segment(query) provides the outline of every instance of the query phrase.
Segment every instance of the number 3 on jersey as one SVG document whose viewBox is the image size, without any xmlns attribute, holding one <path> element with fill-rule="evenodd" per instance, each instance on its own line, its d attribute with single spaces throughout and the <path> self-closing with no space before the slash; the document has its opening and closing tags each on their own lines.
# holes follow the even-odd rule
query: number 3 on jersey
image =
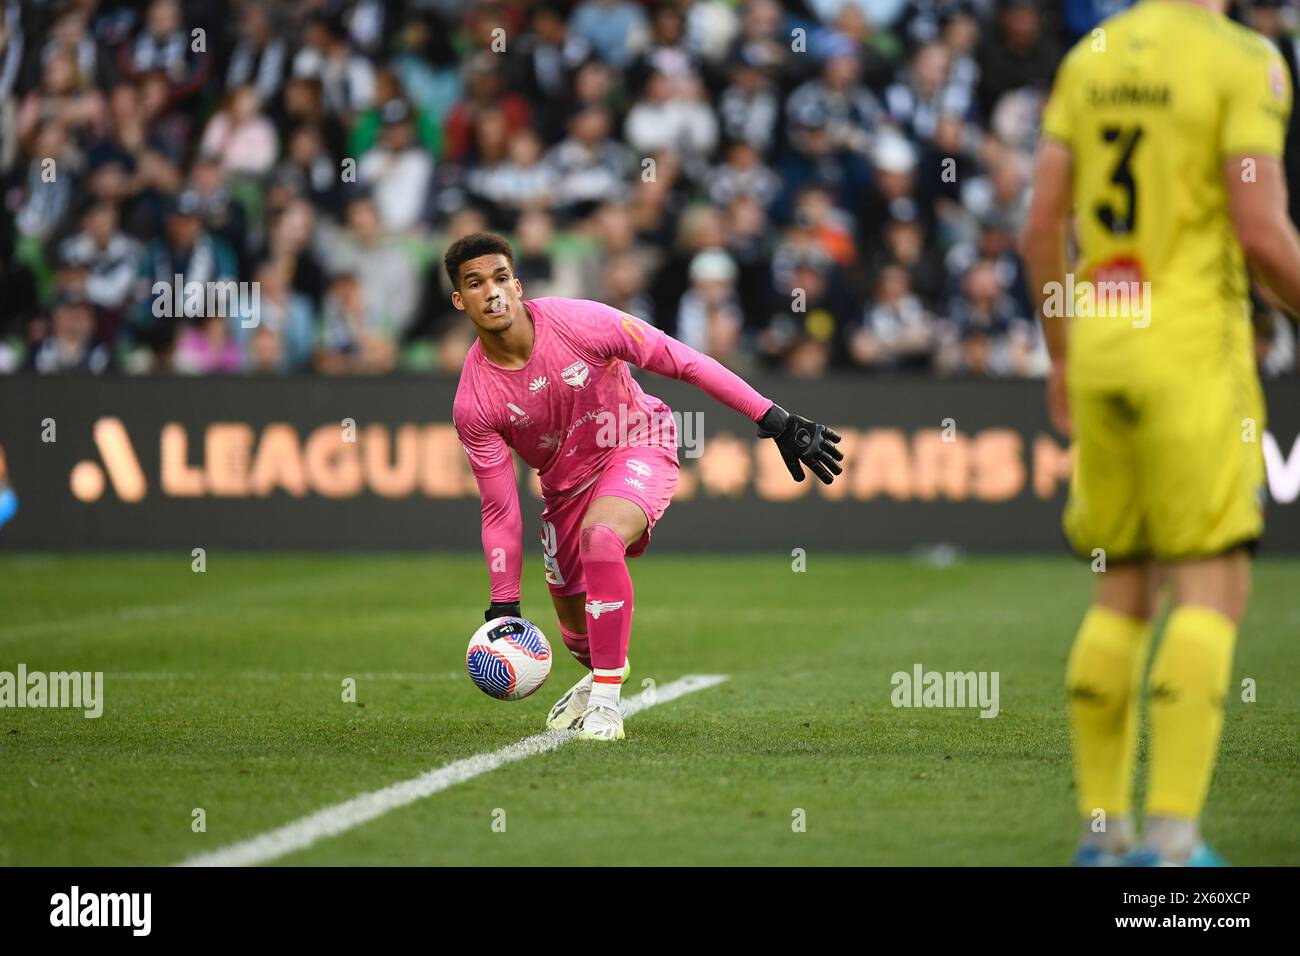
<svg viewBox="0 0 1300 956">
<path fill-rule="evenodd" d="M 1125 209 L 1119 210 L 1109 202 L 1099 202 L 1095 209 L 1098 220 L 1111 234 L 1130 234 L 1136 230 L 1137 202 L 1137 185 L 1133 175 L 1132 162 L 1135 150 L 1143 134 L 1142 126 L 1129 127 L 1107 126 L 1100 131 L 1103 143 L 1120 148 L 1120 154 L 1111 172 L 1110 181 L 1125 192 Z"/>
</svg>

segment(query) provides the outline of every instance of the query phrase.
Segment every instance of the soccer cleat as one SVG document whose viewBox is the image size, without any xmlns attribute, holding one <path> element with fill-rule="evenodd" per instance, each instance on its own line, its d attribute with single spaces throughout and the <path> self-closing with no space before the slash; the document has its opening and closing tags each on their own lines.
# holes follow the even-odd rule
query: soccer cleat
<svg viewBox="0 0 1300 956">
<path fill-rule="evenodd" d="M 589 671 L 553 705 L 546 720 L 546 727 L 557 730 L 573 729 L 577 727 L 586 709 L 593 681 L 592 675 Z"/>
<path fill-rule="evenodd" d="M 1120 865 L 1122 857 L 1116 854 L 1108 852 L 1097 846 L 1081 846 L 1076 849 L 1070 865 L 1077 867 L 1112 867 Z"/>
<path fill-rule="evenodd" d="M 1163 857 L 1155 848 L 1143 845 L 1136 848 L 1124 857 L 1120 865 L 1132 867 L 1173 867 L 1177 866 L 1194 867 L 1226 867 L 1230 865 L 1207 844 L 1202 842 L 1196 845 L 1185 862 L 1180 864 Z"/>
<path fill-rule="evenodd" d="M 560 730 L 575 729 L 579 726 L 588 704 L 593 680 L 592 673 L 588 672 L 553 705 L 546 720 L 546 726 L 550 729 Z M 631 674 L 630 659 L 625 662 L 623 678 L 625 683 Z"/>
<path fill-rule="evenodd" d="M 577 739 L 590 740 L 620 740 L 625 738 L 623 716 L 619 709 L 599 704 L 588 706 L 581 719 L 581 725 L 577 734 Z"/>
</svg>

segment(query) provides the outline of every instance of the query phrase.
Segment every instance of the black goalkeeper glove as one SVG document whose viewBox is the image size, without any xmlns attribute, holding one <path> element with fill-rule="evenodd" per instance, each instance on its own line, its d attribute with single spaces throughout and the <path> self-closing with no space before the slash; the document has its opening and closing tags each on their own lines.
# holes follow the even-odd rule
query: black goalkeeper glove
<svg viewBox="0 0 1300 956">
<path fill-rule="evenodd" d="M 490 607 L 485 613 L 485 621 L 489 622 L 500 617 L 521 617 L 521 608 L 519 602 L 509 603 L 499 603 L 493 602 Z"/>
<path fill-rule="evenodd" d="M 831 484 L 835 476 L 842 473 L 843 454 L 835 445 L 842 439 L 833 429 L 797 415 L 789 413 L 775 403 L 759 422 L 758 437 L 773 438 L 793 478 L 797 481 L 803 481 L 805 476 L 800 463 L 804 463 L 824 484 Z"/>
</svg>

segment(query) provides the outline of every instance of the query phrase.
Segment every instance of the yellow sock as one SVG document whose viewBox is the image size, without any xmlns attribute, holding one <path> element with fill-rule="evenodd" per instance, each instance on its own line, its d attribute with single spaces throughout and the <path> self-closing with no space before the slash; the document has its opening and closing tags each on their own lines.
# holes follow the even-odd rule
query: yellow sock
<svg viewBox="0 0 1300 956">
<path fill-rule="evenodd" d="M 1236 636 L 1236 624 L 1222 613 L 1202 606 L 1178 606 L 1170 616 L 1150 678 L 1151 753 L 1150 776 L 1146 803 L 1148 815 L 1197 819 L 1203 809 L 1216 756 L 1223 720 L 1223 699 L 1227 691 Z"/>
<path fill-rule="evenodd" d="M 1133 770 L 1136 749 L 1141 676 L 1150 634 L 1150 623 L 1095 604 L 1084 617 L 1071 652 L 1066 677 L 1072 731 L 1079 813 L 1088 820 L 1099 808 L 1111 819 L 1131 814 Z"/>
</svg>

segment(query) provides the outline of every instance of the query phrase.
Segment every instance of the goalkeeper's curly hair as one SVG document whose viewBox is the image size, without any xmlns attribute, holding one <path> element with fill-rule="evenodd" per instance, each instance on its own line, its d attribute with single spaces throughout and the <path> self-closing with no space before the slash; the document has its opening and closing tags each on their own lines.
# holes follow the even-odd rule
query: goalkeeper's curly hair
<svg viewBox="0 0 1300 956">
<path fill-rule="evenodd" d="M 515 262 L 512 247 L 506 239 L 496 233 L 486 232 L 475 232 L 467 235 L 453 242 L 444 254 L 444 264 L 453 288 L 459 289 L 460 276 L 459 269 L 466 262 L 485 255 L 499 254 L 505 257 L 513 273 Z"/>
</svg>

